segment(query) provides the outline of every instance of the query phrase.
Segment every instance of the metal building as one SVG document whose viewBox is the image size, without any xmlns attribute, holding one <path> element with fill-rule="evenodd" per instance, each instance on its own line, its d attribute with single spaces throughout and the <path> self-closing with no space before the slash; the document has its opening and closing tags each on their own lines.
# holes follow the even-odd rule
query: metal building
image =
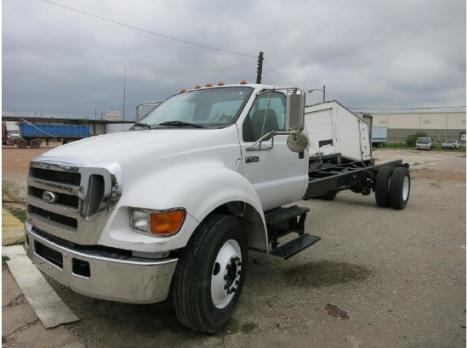
<svg viewBox="0 0 468 348">
<path fill-rule="evenodd" d="M 371 113 L 373 117 L 373 127 L 383 127 L 387 128 L 387 141 L 392 142 L 398 142 L 405 141 L 408 135 L 415 134 L 418 130 L 422 130 L 435 140 L 440 141 L 446 139 L 456 139 L 465 142 L 466 128 L 466 111 L 462 112 L 416 112 L 394 113 Z"/>
</svg>

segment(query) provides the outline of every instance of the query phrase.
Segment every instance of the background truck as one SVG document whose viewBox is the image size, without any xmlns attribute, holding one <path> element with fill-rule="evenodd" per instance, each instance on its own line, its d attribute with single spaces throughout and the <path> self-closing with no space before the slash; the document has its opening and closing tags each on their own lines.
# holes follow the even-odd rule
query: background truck
<svg viewBox="0 0 468 348">
<path fill-rule="evenodd" d="M 304 92 L 297 88 L 280 88 L 259 84 L 225 85 L 184 91 L 169 98 L 135 124 L 132 131 L 97 136 L 48 151 L 31 162 L 28 183 L 28 218 L 25 224 L 27 254 L 41 271 L 72 289 L 87 296 L 129 303 L 156 303 L 170 298 L 179 321 L 195 331 L 212 333 L 220 329 L 229 321 L 241 294 L 248 266 L 248 249 L 287 259 L 316 243 L 321 237 L 306 233 L 304 226 L 309 209 L 295 204 L 298 200 L 313 198 L 333 199 L 340 190 L 349 190 L 366 195 L 375 192 L 377 206 L 404 209 L 410 196 L 410 178 L 408 165 L 399 160 L 377 165 L 371 155 L 367 125 L 336 103 L 316 107 L 304 117 Z M 326 136 L 314 130 L 322 123 L 324 128 L 333 127 Z M 334 143 L 320 146 L 322 140 L 332 139 Z"/>
<path fill-rule="evenodd" d="M 32 148 L 40 148 L 44 140 L 47 142 L 52 139 L 61 141 L 64 144 L 71 141 L 81 139 L 89 136 L 89 127 L 86 125 L 64 125 L 44 124 L 23 123 L 19 124 L 19 129 L 21 138 L 15 141 L 18 148 L 25 148 L 29 146 Z"/>
<path fill-rule="evenodd" d="M 429 150 L 429 152 L 432 148 L 432 138 L 428 137 L 418 137 L 415 145 L 416 149 L 427 150 Z"/>
<path fill-rule="evenodd" d="M 14 145 L 16 142 L 20 137 L 18 128 L 15 123 L 11 122 L 2 121 L 2 145 Z"/>
<path fill-rule="evenodd" d="M 387 142 L 387 133 L 388 131 L 386 127 L 372 127 L 372 146 L 377 147 L 383 147 Z"/>
</svg>

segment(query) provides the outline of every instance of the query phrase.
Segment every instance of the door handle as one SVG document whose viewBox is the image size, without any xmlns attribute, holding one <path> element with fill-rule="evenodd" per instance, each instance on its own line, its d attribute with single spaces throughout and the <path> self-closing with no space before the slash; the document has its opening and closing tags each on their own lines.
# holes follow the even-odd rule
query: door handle
<svg viewBox="0 0 468 348">
<path fill-rule="evenodd" d="M 245 162 L 248 163 L 252 163 L 259 162 L 260 160 L 259 156 L 249 156 L 245 157 Z"/>
</svg>

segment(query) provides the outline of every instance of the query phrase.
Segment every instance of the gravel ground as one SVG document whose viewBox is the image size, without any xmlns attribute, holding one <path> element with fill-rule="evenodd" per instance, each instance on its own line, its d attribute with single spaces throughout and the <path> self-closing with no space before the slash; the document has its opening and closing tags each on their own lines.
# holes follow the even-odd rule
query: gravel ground
<svg viewBox="0 0 468 348">
<path fill-rule="evenodd" d="M 407 150 L 379 150 L 374 154 L 378 161 L 401 158 L 413 165 L 411 199 L 405 211 L 377 208 L 373 196 L 364 196 L 346 192 L 339 193 L 335 201 L 331 202 L 313 200 L 300 203 L 312 209 L 305 224 L 307 232 L 322 236 L 322 241 L 287 261 L 255 253 L 250 254 L 249 271 L 241 300 L 232 320 L 222 332 L 210 336 L 195 334 L 179 325 L 169 303 L 153 305 L 130 305 L 92 299 L 76 294 L 51 280 L 52 285 L 63 299 L 82 320 L 67 327 L 80 341 L 90 347 L 215 346 L 223 345 L 231 347 L 284 346 L 351 347 L 465 347 L 465 157 L 462 153 L 434 152 L 422 152 Z"/>
</svg>

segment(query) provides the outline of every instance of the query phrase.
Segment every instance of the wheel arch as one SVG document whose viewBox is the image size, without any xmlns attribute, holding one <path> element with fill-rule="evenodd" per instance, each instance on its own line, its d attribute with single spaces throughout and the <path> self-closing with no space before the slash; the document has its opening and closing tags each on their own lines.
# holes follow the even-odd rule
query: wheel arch
<svg viewBox="0 0 468 348">
<path fill-rule="evenodd" d="M 242 220 L 246 232 L 247 230 L 247 240 L 249 249 L 260 251 L 266 253 L 268 250 L 268 239 L 263 215 L 252 205 L 243 201 L 229 201 L 218 206 L 206 215 L 203 220 L 214 214 L 222 214 L 235 216 Z"/>
</svg>

